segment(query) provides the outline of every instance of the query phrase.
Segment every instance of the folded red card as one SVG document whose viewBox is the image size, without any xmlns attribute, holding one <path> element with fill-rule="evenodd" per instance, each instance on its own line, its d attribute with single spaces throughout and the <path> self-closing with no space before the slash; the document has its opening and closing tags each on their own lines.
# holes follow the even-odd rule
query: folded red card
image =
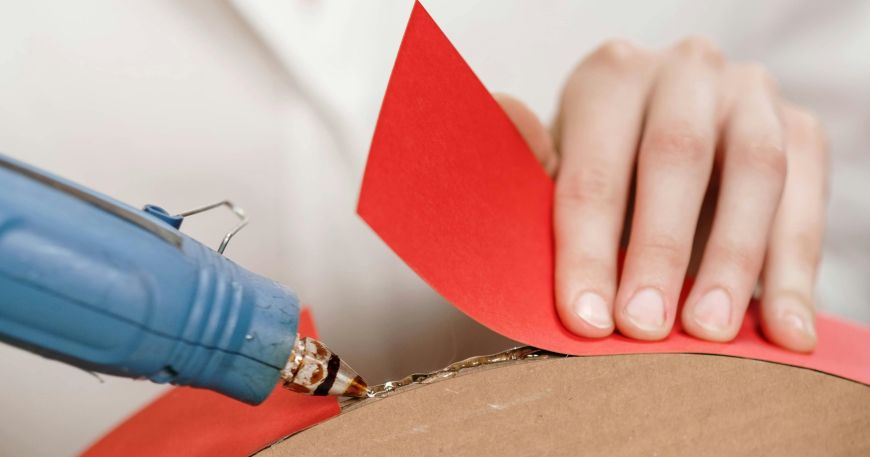
<svg viewBox="0 0 870 457">
<path fill-rule="evenodd" d="M 509 338 L 552 351 L 581 355 L 663 352 L 694 352 L 741 356 L 811 368 L 870 384 L 870 329 L 823 316 L 818 316 L 818 347 L 812 355 L 790 353 L 768 343 L 758 333 L 754 314 L 750 312 L 734 342 L 725 344 L 706 342 L 689 337 L 677 327 L 666 341 L 649 343 L 631 340 L 618 335 L 596 341 L 572 335 L 560 322 L 554 306 L 553 265 L 554 256 L 551 219 L 553 183 L 536 161 L 516 128 L 419 3 L 415 4 L 382 105 L 364 177 L 358 213 L 405 262 L 455 306 L 485 326 Z"/>
<path fill-rule="evenodd" d="M 278 386 L 266 401 L 257 406 L 251 406 L 207 390 L 182 387 L 174 388 L 126 420 L 84 452 L 81 457 L 123 456 L 127 457 L 180 456 L 235 457 L 248 455 L 281 438 L 338 414 L 340 409 L 335 398 L 306 396 L 294 393 Z M 303 309 L 299 324 L 299 333 L 306 336 L 318 337 L 309 311 Z"/>
</svg>

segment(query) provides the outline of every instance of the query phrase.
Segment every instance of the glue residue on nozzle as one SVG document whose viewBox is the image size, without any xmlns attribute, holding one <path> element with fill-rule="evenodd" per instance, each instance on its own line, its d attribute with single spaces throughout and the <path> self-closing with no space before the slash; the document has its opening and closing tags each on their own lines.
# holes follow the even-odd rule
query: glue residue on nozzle
<svg viewBox="0 0 870 457">
<path fill-rule="evenodd" d="M 281 372 L 281 376 L 284 387 L 297 392 L 313 395 L 326 395 L 356 397 L 367 397 L 369 392 L 368 387 L 362 379 L 352 368 L 333 353 L 321 342 L 309 337 L 301 338 L 297 337 L 293 351 L 285 367 Z"/>
</svg>

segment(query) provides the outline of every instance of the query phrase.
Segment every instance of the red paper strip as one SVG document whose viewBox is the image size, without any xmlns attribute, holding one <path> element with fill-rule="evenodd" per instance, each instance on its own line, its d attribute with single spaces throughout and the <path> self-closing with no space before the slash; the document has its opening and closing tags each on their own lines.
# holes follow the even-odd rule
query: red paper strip
<svg viewBox="0 0 870 457">
<path fill-rule="evenodd" d="M 822 316 L 818 318 L 819 345 L 812 355 L 795 354 L 768 344 L 758 333 L 754 316 L 750 313 L 736 339 L 727 345 L 696 340 L 677 328 L 665 341 L 649 343 L 632 340 L 618 335 L 596 341 L 575 336 L 562 326 L 555 310 L 553 284 L 553 247 L 551 218 L 553 186 L 513 124 L 418 2 L 413 10 L 384 99 L 370 151 L 358 208 L 359 214 L 402 259 L 451 303 L 480 323 L 509 338 L 552 351 L 581 355 L 677 352 L 724 354 L 772 361 L 811 368 L 870 384 L 870 329 Z"/>
<path fill-rule="evenodd" d="M 171 456 L 235 457 L 249 455 L 285 436 L 338 414 L 340 410 L 336 398 L 307 396 L 291 392 L 278 386 L 266 401 L 254 407 L 207 390 L 182 387 L 174 388 L 126 420 L 84 452 L 81 457 L 102 457 L 117 456 L 136 457 Z M 300 317 L 299 334 L 317 338 L 315 327 L 309 311 L 304 309 Z"/>
</svg>

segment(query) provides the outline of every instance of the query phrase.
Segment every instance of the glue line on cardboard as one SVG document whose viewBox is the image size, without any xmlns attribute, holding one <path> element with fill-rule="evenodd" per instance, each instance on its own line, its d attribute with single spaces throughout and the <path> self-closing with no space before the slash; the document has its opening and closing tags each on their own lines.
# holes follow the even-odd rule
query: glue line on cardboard
<svg viewBox="0 0 870 457">
<path fill-rule="evenodd" d="M 706 342 L 687 336 L 678 325 L 666 340 L 652 343 L 636 341 L 617 335 L 598 340 L 577 337 L 562 326 L 554 308 L 553 273 L 554 254 L 551 224 L 553 183 L 538 164 L 517 130 L 421 5 L 416 2 L 396 60 L 378 120 L 363 181 L 358 210 L 366 222 L 413 269 L 452 304 L 477 321 L 506 337 L 548 350 L 579 355 L 680 352 L 723 354 L 766 360 L 819 370 L 868 384 L 870 380 L 870 329 L 824 316 L 818 318 L 819 345 L 812 355 L 790 353 L 768 343 L 758 334 L 755 314 L 750 312 L 734 342 L 726 344 Z"/>
</svg>

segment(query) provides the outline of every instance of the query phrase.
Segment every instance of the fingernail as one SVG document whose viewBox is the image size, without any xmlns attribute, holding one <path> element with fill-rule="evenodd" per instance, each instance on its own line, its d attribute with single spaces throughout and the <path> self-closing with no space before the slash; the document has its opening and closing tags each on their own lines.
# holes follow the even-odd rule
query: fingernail
<svg viewBox="0 0 870 457">
<path fill-rule="evenodd" d="M 600 295 L 590 292 L 584 292 L 577 297 L 573 304 L 573 310 L 581 319 L 592 326 L 603 329 L 611 328 L 612 324 L 612 317 L 606 301 Z"/>
<path fill-rule="evenodd" d="M 625 312 L 634 325 L 643 330 L 660 330 L 665 321 L 665 305 L 662 293 L 653 288 L 644 288 L 637 292 L 629 302 L 626 307 Z"/>
<path fill-rule="evenodd" d="M 705 329 L 716 332 L 721 332 L 728 329 L 731 321 L 732 308 L 730 296 L 723 288 L 716 288 L 706 293 L 696 304 L 693 311 L 693 315 L 696 322 Z"/>
<path fill-rule="evenodd" d="M 806 306 L 802 303 L 796 300 L 789 298 L 780 298 L 776 304 L 776 309 L 780 309 L 781 321 L 793 330 L 814 339 L 816 338 L 815 326 L 810 316 L 807 315 Z"/>
</svg>

